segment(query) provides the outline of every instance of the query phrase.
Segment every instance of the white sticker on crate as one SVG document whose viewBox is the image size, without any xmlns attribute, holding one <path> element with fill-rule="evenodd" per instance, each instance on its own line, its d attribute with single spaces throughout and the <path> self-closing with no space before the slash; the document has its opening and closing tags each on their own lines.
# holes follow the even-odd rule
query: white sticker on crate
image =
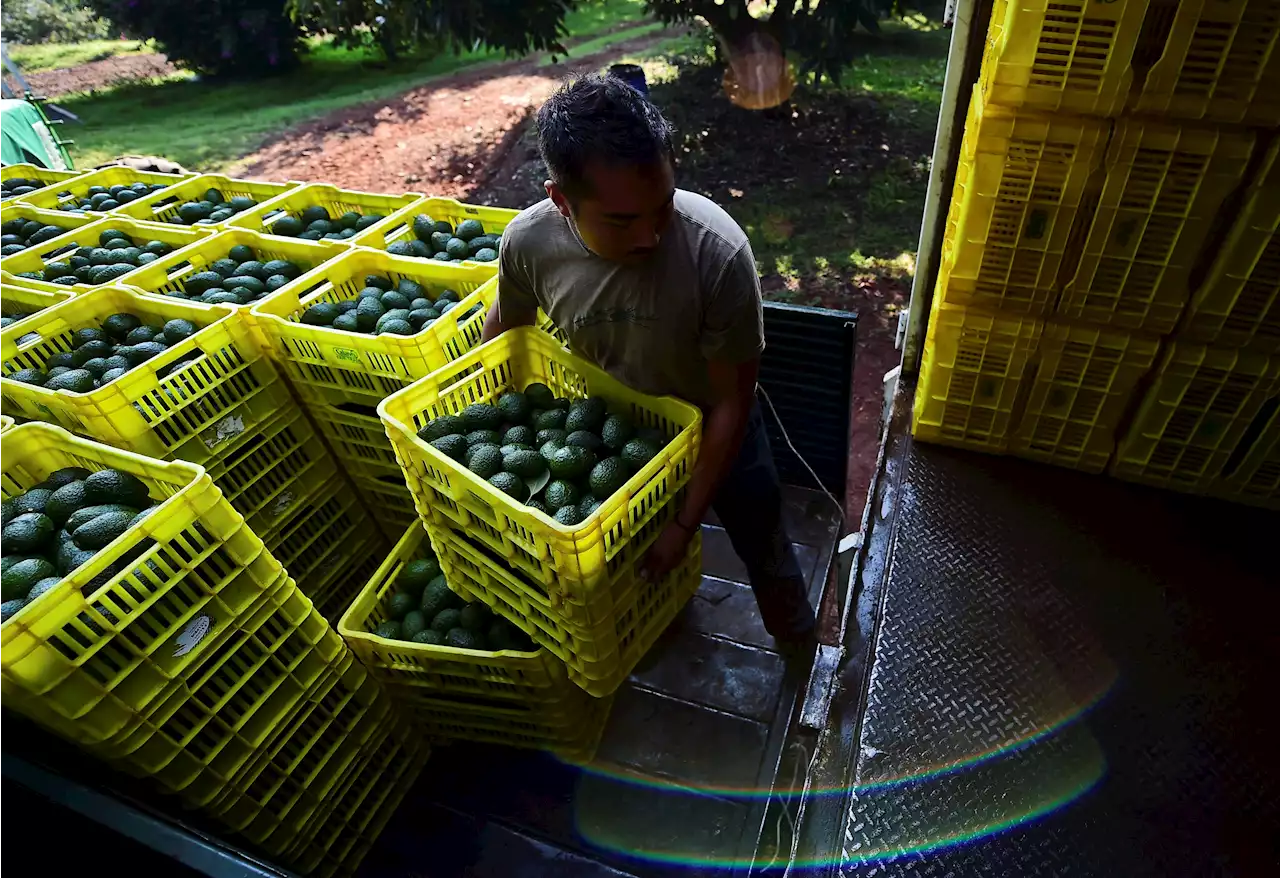
<svg viewBox="0 0 1280 878">
<path fill-rule="evenodd" d="M 229 415 L 208 429 L 202 437 L 207 448 L 212 449 L 244 432 L 245 428 L 243 415 Z"/>
<path fill-rule="evenodd" d="M 277 517 L 287 511 L 292 505 L 296 496 L 291 491 L 286 491 L 281 493 L 268 511 L 268 514 L 272 517 Z"/>
<path fill-rule="evenodd" d="M 214 621 L 211 615 L 201 613 L 193 618 L 176 638 L 176 648 L 173 655 L 174 658 L 179 658 L 188 654 L 211 633 L 214 627 Z"/>
</svg>

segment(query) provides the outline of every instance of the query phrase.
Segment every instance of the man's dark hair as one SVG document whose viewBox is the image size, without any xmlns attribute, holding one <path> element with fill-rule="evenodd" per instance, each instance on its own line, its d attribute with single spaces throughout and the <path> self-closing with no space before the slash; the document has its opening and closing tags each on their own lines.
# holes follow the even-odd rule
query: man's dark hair
<svg viewBox="0 0 1280 878">
<path fill-rule="evenodd" d="M 673 158 L 672 129 L 657 107 L 638 91 L 615 76 L 592 74 L 567 81 L 539 109 L 536 120 L 539 150 L 553 181 L 567 196 L 585 194 L 584 170 L 589 161 L 596 160 L 611 164 L 650 166 Z"/>
</svg>

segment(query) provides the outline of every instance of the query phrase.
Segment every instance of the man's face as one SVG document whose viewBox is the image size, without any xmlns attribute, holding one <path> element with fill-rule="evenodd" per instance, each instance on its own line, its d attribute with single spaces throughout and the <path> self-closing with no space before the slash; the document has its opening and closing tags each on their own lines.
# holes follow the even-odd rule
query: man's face
<svg viewBox="0 0 1280 878">
<path fill-rule="evenodd" d="M 640 262 L 652 256 L 673 215 L 674 175 L 670 162 L 664 159 L 660 164 L 644 167 L 591 164 L 586 171 L 587 193 L 570 201 L 554 183 L 547 181 L 546 190 L 563 215 L 572 218 L 584 243 L 592 252 L 605 259 L 627 263 Z"/>
</svg>

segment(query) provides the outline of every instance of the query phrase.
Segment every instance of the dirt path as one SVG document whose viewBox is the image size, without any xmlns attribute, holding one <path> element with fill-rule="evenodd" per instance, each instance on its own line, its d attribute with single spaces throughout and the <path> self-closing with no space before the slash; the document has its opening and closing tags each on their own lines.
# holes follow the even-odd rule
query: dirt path
<svg viewBox="0 0 1280 878">
<path fill-rule="evenodd" d="M 94 91 L 122 82 L 146 79 L 172 74 L 178 71 L 163 54 L 145 54 L 113 57 L 76 66 L 26 74 L 26 79 L 36 93 L 45 97 L 54 98 L 70 93 Z"/>
<path fill-rule="evenodd" d="M 679 30 L 665 29 L 615 44 L 599 52 L 540 67 L 536 58 L 500 63 L 442 78 L 392 99 L 347 108 L 285 132 L 231 169 L 232 175 L 329 183 L 345 188 L 379 192 L 415 191 L 450 197 L 464 197 L 485 183 L 489 174 L 519 138 L 525 120 L 571 70 L 599 67 L 613 58 L 641 51 L 679 34 Z"/>
</svg>

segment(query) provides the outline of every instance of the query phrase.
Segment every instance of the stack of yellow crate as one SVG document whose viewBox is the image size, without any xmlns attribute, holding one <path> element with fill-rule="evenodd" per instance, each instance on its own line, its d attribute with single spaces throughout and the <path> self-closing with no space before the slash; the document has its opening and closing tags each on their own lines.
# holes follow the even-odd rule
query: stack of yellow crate
<svg viewBox="0 0 1280 878">
<path fill-rule="evenodd" d="M 1264 503 L 1280 503 L 1280 426 L 1274 401 L 1280 393 L 1280 249 L 1275 244 L 1280 182 L 1272 140 L 1280 115 L 1280 4 L 1273 0 L 1120 0 L 1110 3 L 1003 0 L 994 9 L 980 76 L 969 106 L 912 425 L 918 438 Z"/>
<path fill-rule="evenodd" d="M 451 588 L 471 600 L 480 601 L 526 633 L 541 648 L 537 653 L 505 654 L 448 665 L 443 649 L 399 644 L 366 635 L 378 619 L 385 586 L 365 594 L 342 625 L 348 640 L 365 632 L 356 652 L 371 657 L 381 679 L 398 684 L 420 714 L 431 716 L 443 735 L 472 729 L 475 736 L 520 745 L 589 753 L 602 730 L 614 694 L 701 582 L 701 542 L 696 538 L 678 567 L 659 580 L 642 578 L 640 560 L 675 512 L 694 465 L 700 441 L 701 416 L 696 408 L 675 399 L 643 396 L 572 353 L 548 333 L 531 327 L 508 331 L 385 400 L 378 409 L 431 544 Z M 492 404 L 506 391 L 523 391 L 532 383 L 544 384 L 561 398 L 598 397 L 637 426 L 653 429 L 667 437 L 665 447 L 581 523 L 566 526 L 514 499 L 423 439 L 419 431 L 436 417 L 458 414 L 472 404 Z M 453 678 L 442 687 L 432 681 L 444 675 Z M 470 689 L 472 705 L 457 696 Z"/>
<path fill-rule="evenodd" d="M 420 769 L 429 751 L 378 681 L 371 676 L 199 466 L 179 461 L 163 462 L 73 436 L 58 427 L 33 423 L 2 430 L 3 492 L 6 505 L 64 467 L 120 470 L 141 480 L 159 506 L 87 561 L 5 620 L 2 630 L 4 703 L 119 769 L 147 779 L 158 789 L 225 825 L 272 862 L 323 875 L 351 872 Z"/>
<path fill-rule="evenodd" d="M 328 618 L 336 622 L 354 595 L 348 582 L 362 583 L 376 567 L 368 558 L 380 548 L 362 528 L 366 515 L 337 462 L 295 402 L 279 370 L 266 356 L 251 326 L 248 308 L 204 305 L 161 295 L 149 296 L 132 287 L 106 286 L 79 293 L 5 329 L 0 339 L 3 368 L 0 385 L 5 411 L 30 419 L 54 422 L 78 434 L 161 460 L 184 460 L 204 465 L 235 508 Z M 71 350 L 76 330 L 98 327 L 107 316 L 128 312 L 157 327 L 179 317 L 200 326 L 197 332 L 113 382 L 86 394 L 15 382 L 6 376 L 22 368 L 43 368 L 51 355 Z M 175 254 L 188 266 L 197 259 L 195 252 L 216 245 L 216 235 Z M 17 289 L 15 299 L 41 294 Z"/>
</svg>

